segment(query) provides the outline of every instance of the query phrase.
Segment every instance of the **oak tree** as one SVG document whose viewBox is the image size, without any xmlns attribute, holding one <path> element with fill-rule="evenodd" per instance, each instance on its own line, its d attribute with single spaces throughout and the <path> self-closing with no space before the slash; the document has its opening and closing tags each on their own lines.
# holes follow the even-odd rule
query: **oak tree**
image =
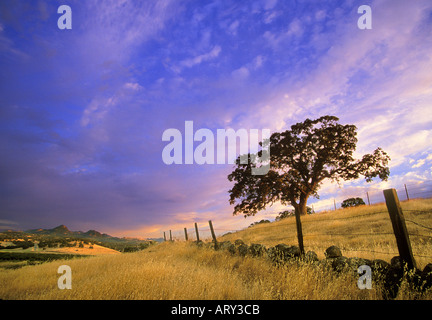
<svg viewBox="0 0 432 320">
<path fill-rule="evenodd" d="M 231 205 L 235 204 L 233 215 L 242 214 L 246 217 L 255 214 L 276 202 L 294 206 L 300 251 L 304 254 L 300 216 L 306 214 L 307 201 L 310 196 L 319 197 L 318 191 L 324 180 L 329 179 L 337 182 L 355 179 L 363 176 L 368 183 L 377 177 L 386 181 L 390 173 L 388 166 L 390 158 L 381 148 L 377 148 L 373 153 L 364 155 L 361 159 L 354 159 L 353 154 L 356 148 L 357 140 L 356 125 L 345 125 L 338 123 L 339 118 L 327 115 L 314 120 L 307 119 L 303 122 L 292 125 L 290 130 L 274 133 L 260 144 L 263 149 L 256 154 L 240 155 L 236 160 L 234 171 L 228 175 L 229 181 L 234 182 L 234 186 L 229 191 Z M 263 156 L 264 151 L 269 153 L 270 169 L 266 175 L 253 175 L 252 170 L 256 165 L 255 158 Z M 246 156 L 250 159 L 246 162 L 241 160 Z"/>
<path fill-rule="evenodd" d="M 344 200 L 341 205 L 342 208 L 357 207 L 355 206 L 365 205 L 365 203 L 362 198 L 358 197 L 354 198 L 349 198 Z"/>
</svg>

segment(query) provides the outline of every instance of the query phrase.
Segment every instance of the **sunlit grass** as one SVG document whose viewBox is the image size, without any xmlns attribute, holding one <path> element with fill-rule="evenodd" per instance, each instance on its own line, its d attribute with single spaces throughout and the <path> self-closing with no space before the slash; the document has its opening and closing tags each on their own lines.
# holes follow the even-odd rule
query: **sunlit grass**
<svg viewBox="0 0 432 320">
<path fill-rule="evenodd" d="M 85 259 L 50 262 L 42 265 L 25 267 L 18 270 L 6 270 L 0 274 L 1 283 L 0 298 L 5 299 L 178 299 L 210 299 L 214 300 L 253 299 L 378 299 L 380 293 L 376 290 L 358 290 L 356 283 L 356 278 L 349 274 L 337 276 L 310 265 L 292 264 L 277 268 L 265 259 L 234 256 L 225 251 L 218 251 L 196 247 L 193 243 L 182 243 L 166 243 L 142 252 L 111 256 L 94 257 Z M 62 264 L 68 264 L 72 270 L 72 290 L 57 289 L 57 268 Z"/>
<path fill-rule="evenodd" d="M 13 270 L 5 269 L 0 272 L 0 299 L 174 299 L 248 300 L 281 299 L 329 299 L 333 300 L 352 299 L 382 299 L 381 289 L 375 282 L 372 290 L 360 290 L 357 286 L 358 275 L 351 273 L 337 273 L 326 270 L 321 265 L 313 265 L 302 262 L 294 262 L 278 267 L 265 258 L 241 257 L 230 253 L 197 246 L 191 242 L 166 242 L 140 252 L 90 257 L 83 259 L 59 260 Z M 314 250 L 322 260 L 323 252 L 329 245 L 339 245 L 344 256 L 388 260 L 398 253 L 385 205 L 375 205 L 311 215 L 302 218 L 306 250 Z M 248 243 L 260 243 L 269 247 L 280 243 L 297 244 L 295 218 L 288 218 L 278 222 L 256 226 L 240 232 L 220 237 L 219 241 L 241 239 Z M 419 236 L 411 236 L 413 250 L 418 264 L 421 268 L 432 260 L 431 237 L 429 229 L 407 222 L 408 231 Z M 432 200 L 406 202 L 401 205 L 405 211 L 405 218 L 419 223 L 424 226 L 432 226 L 431 214 Z M 57 286 L 57 268 L 64 263 L 72 268 L 72 290 L 60 290 Z M 397 299 L 432 299 L 431 290 L 422 295 L 410 291 L 408 285 L 403 284 Z"/>
<path fill-rule="evenodd" d="M 319 258 L 323 259 L 325 249 L 332 245 L 336 245 L 340 247 L 346 257 L 361 257 L 369 259 L 382 259 L 388 261 L 394 256 L 399 255 L 388 211 L 385 203 L 368 206 L 362 206 L 346 209 L 340 209 L 301 217 L 305 250 L 311 250 L 316 252 Z M 423 226 L 432 228 L 432 199 L 406 201 L 401 203 L 415 258 L 420 268 L 432 262 L 432 230 Z M 258 243 L 268 246 L 273 246 L 279 243 L 284 243 L 290 245 L 298 245 L 296 224 L 294 216 L 268 224 L 259 224 L 238 232 L 220 237 L 221 241 L 241 239 L 247 244 Z"/>
</svg>

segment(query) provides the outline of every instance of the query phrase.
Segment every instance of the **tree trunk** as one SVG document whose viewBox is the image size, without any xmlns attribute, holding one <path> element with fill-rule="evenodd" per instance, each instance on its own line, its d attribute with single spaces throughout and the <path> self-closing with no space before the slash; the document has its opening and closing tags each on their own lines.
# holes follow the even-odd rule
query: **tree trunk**
<svg viewBox="0 0 432 320">
<path fill-rule="evenodd" d="M 300 215 L 302 216 L 307 214 L 307 203 L 305 202 L 301 202 L 299 203 L 299 207 Z"/>
<path fill-rule="evenodd" d="M 301 221 L 301 216 L 302 214 L 306 214 L 306 205 L 298 204 L 294 204 L 296 205 L 293 205 L 295 209 L 295 214 L 297 231 L 297 235 L 300 252 L 301 255 L 304 256 L 305 252 L 304 253 L 303 237 Z"/>
</svg>

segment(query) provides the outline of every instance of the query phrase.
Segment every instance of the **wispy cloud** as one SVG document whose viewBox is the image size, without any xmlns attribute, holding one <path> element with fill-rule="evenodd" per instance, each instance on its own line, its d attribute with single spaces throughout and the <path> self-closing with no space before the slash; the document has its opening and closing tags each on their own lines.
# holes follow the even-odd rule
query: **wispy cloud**
<svg viewBox="0 0 432 320">
<path fill-rule="evenodd" d="M 4 32 L 4 28 L 3 24 L 0 23 L 0 55 L 5 59 L 28 59 L 29 55 L 16 47 L 13 40 L 5 35 Z"/>
<path fill-rule="evenodd" d="M 180 66 L 185 67 L 191 68 L 192 67 L 200 64 L 207 61 L 217 58 L 222 50 L 220 46 L 216 45 L 209 52 L 199 55 L 195 57 L 186 59 L 180 62 Z"/>
<path fill-rule="evenodd" d="M 134 50 L 144 42 L 157 35 L 164 27 L 166 22 L 175 15 L 177 9 L 174 5 L 174 1 L 162 1 L 138 3 L 133 1 L 117 1 L 113 0 L 103 1 L 94 0 L 90 1 L 86 1 L 83 8 L 77 5 L 84 16 L 81 21 L 83 25 L 79 30 L 84 30 L 81 39 L 82 43 L 92 48 L 93 52 L 106 59 L 121 59 L 130 55 L 132 50 Z"/>
<path fill-rule="evenodd" d="M 373 30 L 357 29 L 357 6 L 354 2 L 328 3 L 303 2 L 294 7 L 290 2 L 273 0 L 243 3 L 231 1 L 201 3 L 170 1 L 145 2 L 108 0 L 70 1 L 74 21 L 72 30 L 63 33 L 56 29 L 56 6 L 51 2 L 19 2 L 6 0 L 1 2 L 0 29 L 0 123 L 0 147 L 3 157 L 0 163 L 0 201 L 2 220 L 19 222 L 20 226 L 39 227 L 38 223 L 62 224 L 79 231 L 80 225 L 113 233 L 118 230 L 134 235 L 177 227 L 187 227 L 195 220 L 204 225 L 211 218 L 220 229 L 240 228 L 264 217 L 273 217 L 281 207 L 277 205 L 251 219 L 233 218 L 227 192 L 232 186 L 226 178 L 233 166 L 165 166 L 161 160 L 162 134 L 165 129 L 176 128 L 183 131 L 185 120 L 193 120 L 196 128 L 232 128 L 284 130 L 296 122 L 329 114 L 337 115 L 343 123 L 353 123 L 359 128 L 357 156 L 371 152 L 379 145 L 392 156 L 390 182 L 373 184 L 377 188 L 408 180 L 431 179 L 432 79 L 430 74 L 432 45 L 431 5 L 429 1 L 387 1 L 373 2 Z M 322 197 L 360 190 L 362 182 L 345 183 L 343 190 L 329 183 L 322 187 Z"/>
<path fill-rule="evenodd" d="M 288 77 L 276 84 L 270 94 L 252 106 L 253 111 L 243 121 L 252 127 L 265 127 L 277 131 L 289 128 L 289 126 L 308 117 L 315 118 L 325 114 L 331 114 L 340 117 L 342 122 L 355 124 L 359 130 L 358 157 L 365 153 L 369 153 L 379 146 L 388 152 L 392 159 L 390 163 L 392 173 L 389 182 L 382 185 L 376 181 L 375 187 L 386 187 L 399 185 L 404 182 L 432 178 L 430 170 L 424 170 L 425 160 L 421 159 L 412 164 L 408 164 L 410 156 L 424 152 L 431 154 L 432 113 L 428 111 L 432 102 L 432 78 L 429 71 L 432 67 L 432 61 L 428 52 L 432 51 L 429 14 L 432 8 L 424 2 L 416 6 L 406 8 L 405 3 L 398 1 L 390 12 L 386 3 L 374 4 L 374 28 L 368 32 L 358 30 L 353 22 L 357 18 L 355 14 L 342 17 L 336 21 L 327 13 L 321 10 L 315 12 L 315 18 L 323 24 L 336 23 L 329 32 L 319 32 L 319 40 L 315 41 L 314 30 L 319 30 L 319 22 L 309 31 L 311 42 L 304 43 L 303 48 L 312 52 L 319 52 L 324 49 L 322 42 L 331 44 L 310 67 L 301 68 L 298 72 L 299 76 Z M 277 33 L 266 31 L 263 36 L 275 51 L 280 50 L 290 33 L 294 36 L 296 32 L 301 35 L 303 29 L 300 22 L 296 27 L 293 20 L 290 30 Z M 334 188 L 330 185 L 321 189 L 320 195 L 334 194 L 352 190 Z M 307 21 L 307 17 L 298 16 L 299 21 Z M 361 182 L 361 189 L 365 187 Z"/>
</svg>

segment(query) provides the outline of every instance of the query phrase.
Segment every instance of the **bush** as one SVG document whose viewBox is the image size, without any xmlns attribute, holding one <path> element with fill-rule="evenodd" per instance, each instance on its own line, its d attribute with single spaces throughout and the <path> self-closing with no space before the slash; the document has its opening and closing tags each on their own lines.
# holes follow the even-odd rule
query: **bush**
<svg viewBox="0 0 432 320">
<path fill-rule="evenodd" d="M 356 197 L 358 198 L 350 198 L 343 201 L 341 205 L 342 208 L 357 207 L 355 206 L 365 205 L 365 203 L 362 198 Z"/>
<path fill-rule="evenodd" d="M 256 222 L 252 223 L 249 227 L 251 227 L 255 225 L 266 223 L 270 223 L 270 221 L 268 220 L 264 220 L 263 218 L 263 220 Z"/>
<path fill-rule="evenodd" d="M 274 219 L 277 221 L 281 220 L 290 216 L 295 216 L 295 211 L 293 210 L 287 210 L 280 212 L 276 218 Z M 311 207 L 307 206 L 306 208 L 307 210 L 307 214 L 313 214 L 314 212 Z"/>
<path fill-rule="evenodd" d="M 276 218 L 274 219 L 277 221 L 281 220 L 290 216 L 294 216 L 295 215 L 295 211 L 293 210 L 286 210 L 281 212 L 280 212 Z"/>
</svg>

